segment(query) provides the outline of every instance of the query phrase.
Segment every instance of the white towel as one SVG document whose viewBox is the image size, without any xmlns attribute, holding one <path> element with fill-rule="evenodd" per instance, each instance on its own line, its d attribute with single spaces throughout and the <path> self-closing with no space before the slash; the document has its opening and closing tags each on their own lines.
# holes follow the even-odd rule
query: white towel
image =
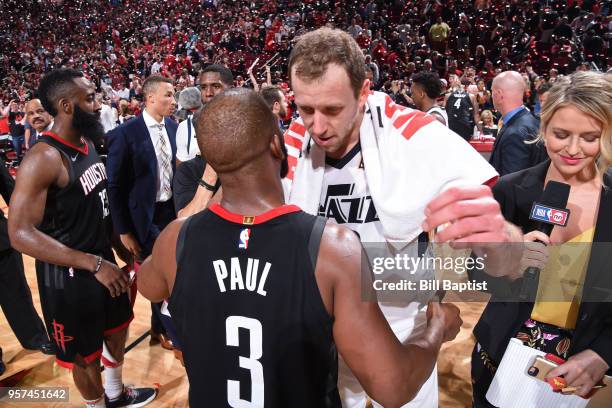
<svg viewBox="0 0 612 408">
<path fill-rule="evenodd" d="M 385 237 L 388 241 L 412 241 L 422 232 L 421 225 L 424 219 L 424 209 L 430 201 L 446 188 L 457 185 L 479 185 L 498 177 L 497 173 L 479 153 L 464 140 L 430 115 L 395 104 L 387 94 L 372 91 L 366 102 L 364 118 L 360 128 L 360 139 L 366 179 L 379 218 L 382 224 Z M 301 207 L 305 212 L 317 215 L 325 167 L 325 152 L 313 142 L 302 122 L 298 117 L 284 135 L 289 157 L 289 175 L 283 180 L 286 201 Z"/>
</svg>

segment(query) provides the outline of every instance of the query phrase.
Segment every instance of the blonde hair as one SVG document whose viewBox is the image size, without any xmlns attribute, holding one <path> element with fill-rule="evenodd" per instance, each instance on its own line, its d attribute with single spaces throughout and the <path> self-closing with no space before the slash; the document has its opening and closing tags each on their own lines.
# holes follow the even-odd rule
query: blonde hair
<svg viewBox="0 0 612 408">
<path fill-rule="evenodd" d="M 599 121 L 602 126 L 602 132 L 600 138 L 600 154 L 597 160 L 598 169 L 602 175 L 612 163 L 612 129 L 610 125 L 612 120 L 612 81 L 603 74 L 593 71 L 581 71 L 558 79 L 550 89 L 548 99 L 542 108 L 541 115 L 540 132 L 535 142 L 543 141 L 545 131 L 551 119 L 558 109 L 569 106 L 574 107 Z"/>
<path fill-rule="evenodd" d="M 132 114 L 131 109 L 127 100 L 123 99 L 119 100 L 118 109 L 119 116 L 131 115 Z"/>
<path fill-rule="evenodd" d="M 489 110 L 483 110 L 480 115 L 480 119 L 484 124 L 484 121 L 485 115 L 490 117 L 492 125 L 495 125 L 495 122 L 494 117 L 491 111 Z"/>
</svg>

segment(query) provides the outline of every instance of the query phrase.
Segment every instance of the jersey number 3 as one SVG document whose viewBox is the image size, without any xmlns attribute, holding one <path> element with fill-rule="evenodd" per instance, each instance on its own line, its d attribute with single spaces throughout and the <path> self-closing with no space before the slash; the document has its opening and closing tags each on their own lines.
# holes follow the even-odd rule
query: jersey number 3
<svg viewBox="0 0 612 408">
<path fill-rule="evenodd" d="M 251 377 L 251 402 L 240 398 L 240 382 L 233 380 L 227 380 L 227 386 L 228 404 L 234 408 L 252 408 L 264 406 L 264 384 L 263 367 L 258 360 L 262 357 L 262 325 L 258 320 L 241 316 L 229 316 L 226 320 L 226 341 L 228 346 L 239 347 L 239 329 L 242 328 L 249 331 L 250 347 L 250 357 L 239 356 L 239 366 L 250 371 Z"/>
</svg>

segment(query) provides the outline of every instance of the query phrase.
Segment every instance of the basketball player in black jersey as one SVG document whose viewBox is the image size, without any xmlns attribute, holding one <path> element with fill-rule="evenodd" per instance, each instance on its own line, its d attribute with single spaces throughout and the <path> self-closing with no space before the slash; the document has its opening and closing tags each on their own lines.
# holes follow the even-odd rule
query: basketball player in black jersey
<svg viewBox="0 0 612 408">
<path fill-rule="evenodd" d="M 152 388 L 132 388 L 123 386 L 121 375 L 127 328 L 133 316 L 126 290 L 129 284 L 127 277 L 115 263 L 111 247 L 111 228 L 106 186 L 106 172 L 92 144 L 104 134 L 98 121 L 100 106 L 95 97 L 95 87 L 81 72 L 69 69 L 60 69 L 51 72 L 42 78 L 38 91 L 43 107 L 56 118 L 51 131 L 43 133 L 20 167 L 13 196 L 10 203 L 9 233 L 13 247 L 35 258 L 39 290 L 43 312 L 50 337 L 55 341 L 58 349 L 56 357 L 59 365 L 72 369 L 74 381 L 88 407 L 140 407 L 155 398 L 156 390 Z M 110 353 L 109 359 L 101 358 L 105 366 L 105 385 L 103 389 L 100 373 L 100 359 L 104 341 Z"/>
<path fill-rule="evenodd" d="M 477 101 L 475 96 L 467 92 L 456 75 L 452 75 L 449 77 L 451 88 L 450 92 L 446 95 L 444 104 L 448 117 L 448 127 L 466 140 L 470 140 L 474 132 L 474 127 L 479 119 L 479 110 Z"/>
<path fill-rule="evenodd" d="M 391 331 L 376 302 L 361 301 L 362 278 L 369 279 L 369 270 L 361 271 L 361 244 L 356 234 L 344 227 L 325 223 L 323 218 L 308 215 L 295 206 L 285 205 L 279 172 L 283 158 L 281 135 L 276 119 L 260 96 L 251 91 L 236 89 L 217 96 L 204 109 L 197 121 L 197 139 L 202 152 L 221 179 L 225 190 L 220 203 L 188 218 L 174 221 L 159 236 L 152 253 L 139 270 L 139 291 L 154 302 L 169 298 L 169 307 L 178 330 L 190 384 L 189 400 L 192 407 L 341 407 L 337 386 L 337 348 L 370 395 L 387 407 L 396 407 L 411 399 L 431 374 L 441 342 L 455 338 L 461 323 L 456 306 L 435 303 L 430 305 L 428 326 L 422 338 L 413 344 L 402 345 Z"/>
</svg>

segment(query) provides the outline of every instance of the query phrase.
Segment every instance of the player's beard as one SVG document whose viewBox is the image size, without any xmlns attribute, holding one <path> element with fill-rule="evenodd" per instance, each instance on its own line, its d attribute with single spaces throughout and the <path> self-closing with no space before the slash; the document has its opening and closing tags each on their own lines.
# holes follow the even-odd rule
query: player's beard
<svg viewBox="0 0 612 408">
<path fill-rule="evenodd" d="M 75 105 L 72 123 L 72 127 L 80 134 L 92 141 L 97 146 L 102 144 L 104 136 L 104 129 L 99 120 L 100 116 L 99 112 L 91 113 L 86 112 L 77 105 Z"/>
</svg>

